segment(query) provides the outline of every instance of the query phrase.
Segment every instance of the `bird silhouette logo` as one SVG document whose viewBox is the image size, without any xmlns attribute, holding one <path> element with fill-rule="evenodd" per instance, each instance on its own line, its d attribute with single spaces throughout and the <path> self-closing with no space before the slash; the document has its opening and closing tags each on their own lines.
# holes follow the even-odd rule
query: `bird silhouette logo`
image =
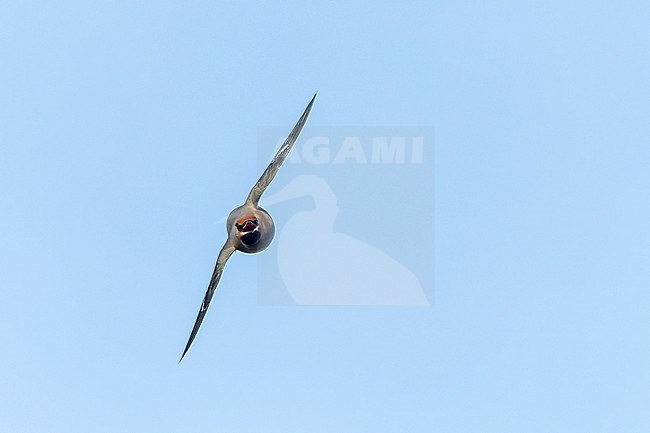
<svg viewBox="0 0 650 433">
<path fill-rule="evenodd" d="M 352 235 L 336 231 L 334 227 L 339 210 L 335 193 L 324 178 L 311 174 L 295 176 L 283 189 L 264 200 L 265 207 L 271 207 L 290 200 L 306 196 L 313 200 L 314 207 L 308 210 L 302 210 L 292 214 L 280 229 L 277 242 L 277 266 L 284 285 L 293 301 L 299 305 L 343 305 L 426 306 L 430 305 L 419 279 L 408 267 L 378 247 Z M 307 234 L 309 242 L 304 241 Z"/>
</svg>

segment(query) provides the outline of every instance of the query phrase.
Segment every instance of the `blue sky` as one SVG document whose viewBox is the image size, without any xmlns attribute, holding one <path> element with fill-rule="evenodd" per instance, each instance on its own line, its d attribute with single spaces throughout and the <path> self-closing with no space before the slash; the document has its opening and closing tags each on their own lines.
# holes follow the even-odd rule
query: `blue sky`
<svg viewBox="0 0 650 433">
<path fill-rule="evenodd" d="M 215 2 L 4 2 L 0 8 L 0 329 L 0 432 L 254 432 L 647 432 L 650 428 L 650 290 L 650 122 L 650 6 L 645 2 L 473 2 L 368 4 L 254 3 L 237 6 Z M 218 219 L 241 202 L 259 173 L 257 131 L 262 125 L 292 125 L 315 90 L 320 94 L 309 122 L 314 126 L 423 126 L 435 129 L 435 192 L 394 177 L 395 189 L 378 192 L 409 205 L 421 200 L 436 253 L 432 307 L 320 307 L 258 305 L 256 257 L 233 258 L 195 345 L 184 362 L 177 364 L 225 233 Z M 362 173 L 351 170 L 341 180 L 354 184 Z M 373 205 L 378 197 L 362 195 L 358 205 Z"/>
</svg>

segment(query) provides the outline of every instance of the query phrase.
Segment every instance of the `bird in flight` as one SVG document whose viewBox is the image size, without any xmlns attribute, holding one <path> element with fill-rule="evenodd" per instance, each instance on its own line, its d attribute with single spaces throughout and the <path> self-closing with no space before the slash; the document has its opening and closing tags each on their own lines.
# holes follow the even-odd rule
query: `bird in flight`
<svg viewBox="0 0 650 433">
<path fill-rule="evenodd" d="M 228 237 L 218 256 L 216 264 L 192 331 L 179 362 L 183 359 L 193 342 L 201 325 L 221 277 L 225 265 L 229 258 L 236 250 L 248 254 L 261 252 L 268 247 L 274 237 L 275 229 L 274 223 L 269 213 L 258 205 L 261 196 L 274 178 L 290 151 L 307 120 L 316 96 L 316 93 L 309 103 L 291 132 L 257 182 L 251 190 L 244 204 L 232 210 L 227 219 L 226 226 Z"/>
</svg>

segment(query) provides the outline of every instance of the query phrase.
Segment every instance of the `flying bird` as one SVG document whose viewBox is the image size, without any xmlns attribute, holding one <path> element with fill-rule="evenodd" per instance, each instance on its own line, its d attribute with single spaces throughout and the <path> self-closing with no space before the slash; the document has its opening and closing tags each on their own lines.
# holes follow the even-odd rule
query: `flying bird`
<svg viewBox="0 0 650 433">
<path fill-rule="evenodd" d="M 312 98 L 291 132 L 257 182 L 251 190 L 244 204 L 231 211 L 226 222 L 228 237 L 218 256 L 215 267 L 193 328 L 179 362 L 183 359 L 191 346 L 198 332 L 217 287 L 226 263 L 232 254 L 236 251 L 250 254 L 261 252 L 269 246 L 275 234 L 275 226 L 272 218 L 269 213 L 258 205 L 261 196 L 274 178 L 290 151 L 307 120 L 316 96 L 316 93 Z"/>
</svg>

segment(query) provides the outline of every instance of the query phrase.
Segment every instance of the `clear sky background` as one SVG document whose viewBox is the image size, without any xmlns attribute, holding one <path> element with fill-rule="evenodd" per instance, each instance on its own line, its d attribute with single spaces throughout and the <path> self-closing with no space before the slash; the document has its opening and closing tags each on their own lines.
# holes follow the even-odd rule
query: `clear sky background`
<svg viewBox="0 0 650 433">
<path fill-rule="evenodd" d="M 477 1 L 314 4 L 310 2 L 230 4 L 208 1 L 115 2 L 5 1 L 0 6 L 0 418 L 0 432 L 374 432 L 650 432 L 650 6 L 646 1 L 496 2 Z M 259 125 L 292 125 L 315 89 L 319 92 L 310 125 L 431 125 L 436 131 L 435 195 L 420 197 L 417 185 L 403 185 L 406 198 L 435 204 L 435 294 L 431 308 L 258 306 L 253 258 L 229 262 L 230 284 L 218 292 L 194 348 L 183 363 L 177 364 L 225 233 L 216 221 L 241 201 L 258 175 L 256 133 Z"/>
</svg>

